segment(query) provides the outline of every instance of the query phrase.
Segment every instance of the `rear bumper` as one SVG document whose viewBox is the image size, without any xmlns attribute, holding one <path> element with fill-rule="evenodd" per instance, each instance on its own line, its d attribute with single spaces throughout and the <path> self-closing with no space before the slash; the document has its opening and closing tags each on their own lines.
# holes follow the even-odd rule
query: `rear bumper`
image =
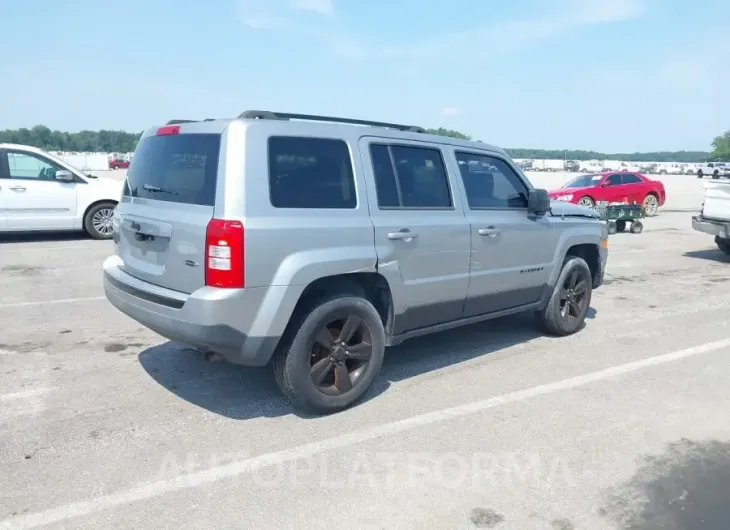
<svg viewBox="0 0 730 530">
<path fill-rule="evenodd" d="M 716 236 L 725 239 L 730 239 L 730 222 L 710 220 L 700 216 L 692 216 L 692 226 L 694 230 Z"/>
<path fill-rule="evenodd" d="M 189 295 L 156 286 L 133 277 L 120 269 L 121 259 L 117 256 L 110 256 L 103 264 L 104 289 L 107 299 L 119 310 L 134 320 L 169 340 L 200 350 L 217 352 L 231 363 L 250 366 L 262 366 L 268 363 L 288 322 L 289 312 L 282 324 L 276 319 L 297 302 L 288 302 L 291 289 L 284 287 L 275 287 L 236 289 L 219 289 L 204 287 Z"/>
</svg>

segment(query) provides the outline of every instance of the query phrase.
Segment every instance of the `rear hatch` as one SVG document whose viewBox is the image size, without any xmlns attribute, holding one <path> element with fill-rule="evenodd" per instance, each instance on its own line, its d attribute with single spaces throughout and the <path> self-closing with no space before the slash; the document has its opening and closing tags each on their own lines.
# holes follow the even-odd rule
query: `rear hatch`
<svg viewBox="0 0 730 530">
<path fill-rule="evenodd" d="M 119 227 L 119 254 L 123 261 L 123 270 L 134 277 L 152 284 L 185 293 L 191 293 L 205 285 L 206 229 L 213 216 L 222 132 L 182 132 L 180 126 L 166 126 L 151 135 L 144 135 L 138 145 L 128 172 L 123 192 L 123 197 L 118 209 L 121 217 Z M 195 131 L 195 127 L 186 127 Z"/>
</svg>

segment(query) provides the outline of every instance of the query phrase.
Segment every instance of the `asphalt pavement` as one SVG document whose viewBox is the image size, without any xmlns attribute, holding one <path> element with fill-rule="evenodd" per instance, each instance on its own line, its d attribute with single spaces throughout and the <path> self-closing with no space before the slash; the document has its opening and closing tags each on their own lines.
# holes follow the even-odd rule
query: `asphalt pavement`
<svg viewBox="0 0 730 530">
<path fill-rule="evenodd" d="M 644 233 L 612 235 L 606 284 L 596 292 L 585 328 L 573 337 L 555 338 L 540 335 L 529 316 L 516 316 L 414 340 L 387 351 L 382 373 L 362 403 L 339 414 L 315 418 L 298 414 L 279 394 L 268 369 L 250 369 L 205 360 L 201 355 L 172 345 L 115 310 L 103 297 L 100 266 L 113 245 L 76 236 L 12 237 L 0 242 L 0 528 L 265 528 L 604 529 L 727 530 L 730 526 L 730 427 L 730 389 L 729 258 L 717 250 L 710 237 L 691 230 L 691 213 L 665 213 L 646 221 Z"/>
</svg>

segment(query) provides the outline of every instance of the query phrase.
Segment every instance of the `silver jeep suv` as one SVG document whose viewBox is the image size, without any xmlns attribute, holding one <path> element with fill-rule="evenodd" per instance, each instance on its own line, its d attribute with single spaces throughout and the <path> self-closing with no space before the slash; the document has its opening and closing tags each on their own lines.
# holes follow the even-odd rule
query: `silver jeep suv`
<svg viewBox="0 0 730 530">
<path fill-rule="evenodd" d="M 236 119 L 195 121 L 177 120 L 145 132 L 137 147 L 113 223 L 116 253 L 103 263 L 105 295 L 123 313 L 164 337 L 202 351 L 218 353 L 232 363 L 251 366 L 272 365 L 279 387 L 295 404 L 311 412 L 326 413 L 346 408 L 363 395 L 379 372 L 385 348 L 410 338 L 523 311 L 533 311 L 548 333 L 565 336 L 581 329 L 590 304 L 592 291 L 602 283 L 607 257 L 607 231 L 594 210 L 562 202 L 550 202 L 545 190 L 535 189 L 503 150 L 481 143 L 431 135 L 418 127 L 349 119 L 247 110 Z"/>
</svg>

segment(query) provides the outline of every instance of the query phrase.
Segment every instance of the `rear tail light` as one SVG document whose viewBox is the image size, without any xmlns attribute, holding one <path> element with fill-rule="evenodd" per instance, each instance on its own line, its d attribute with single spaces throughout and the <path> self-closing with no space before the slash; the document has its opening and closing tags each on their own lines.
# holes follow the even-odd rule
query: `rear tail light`
<svg viewBox="0 0 730 530">
<path fill-rule="evenodd" d="M 208 224 L 206 234 L 206 247 L 205 280 L 206 286 L 222 288 L 243 288 L 245 284 L 244 277 L 244 228 L 242 222 L 223 220 L 213 218 Z"/>
</svg>

